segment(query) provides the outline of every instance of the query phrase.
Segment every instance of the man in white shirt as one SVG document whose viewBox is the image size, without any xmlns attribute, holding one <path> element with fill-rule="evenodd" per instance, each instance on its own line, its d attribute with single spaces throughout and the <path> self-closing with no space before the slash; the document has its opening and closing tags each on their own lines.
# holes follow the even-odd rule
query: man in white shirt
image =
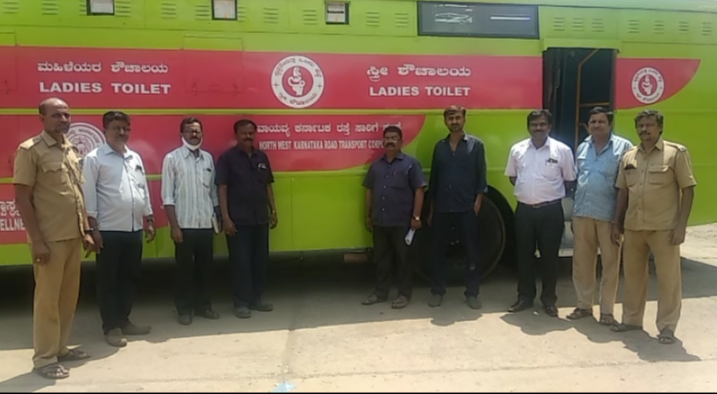
<svg viewBox="0 0 717 394">
<path fill-rule="evenodd" d="M 107 143 L 88 153 L 84 160 L 83 171 L 85 182 L 83 186 L 90 226 L 97 251 L 97 285 L 98 301 L 106 342 L 112 346 L 123 347 L 128 343 L 123 335 L 145 335 L 152 329 L 148 326 L 138 326 L 129 321 L 135 289 L 141 273 L 143 218 L 147 221 L 146 236 L 148 242 L 153 241 L 155 234 L 153 215 L 145 169 L 141 157 L 126 146 L 131 131 L 129 115 L 118 111 L 111 111 L 103 114 L 103 127 Z"/>
<path fill-rule="evenodd" d="M 183 325 L 191 325 L 194 314 L 210 319 L 219 319 L 219 314 L 212 309 L 211 296 L 211 286 L 213 266 L 213 250 L 215 211 L 218 207 L 216 188 L 214 184 L 215 169 L 212 155 L 208 152 L 200 149 L 203 139 L 203 129 L 201 121 L 192 117 L 181 120 L 180 131 L 182 146 L 167 154 L 163 162 L 161 195 L 170 226 L 172 239 L 175 245 L 175 259 L 177 266 L 177 284 L 175 301 L 179 323 Z"/>
<path fill-rule="evenodd" d="M 517 312 L 530 308 L 537 294 L 535 279 L 536 247 L 540 254 L 539 262 L 542 273 L 542 288 L 541 301 L 548 316 L 557 317 L 556 299 L 556 288 L 559 263 L 559 251 L 564 228 L 564 216 L 561 201 L 566 195 L 566 190 L 572 189 L 576 176 L 573 154 L 569 147 L 549 136 L 552 126 L 552 114 L 547 110 L 539 110 L 530 112 L 527 118 L 528 131 L 531 137 L 515 144 L 511 149 L 505 174 L 515 187 L 515 195 L 518 201 L 515 215 L 519 270 L 518 299 L 510 308 L 508 312 Z"/>
</svg>

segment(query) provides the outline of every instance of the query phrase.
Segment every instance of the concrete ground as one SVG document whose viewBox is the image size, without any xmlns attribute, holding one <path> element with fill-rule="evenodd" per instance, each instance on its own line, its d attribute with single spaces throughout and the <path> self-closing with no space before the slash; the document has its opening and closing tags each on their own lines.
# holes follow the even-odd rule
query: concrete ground
<svg viewBox="0 0 717 394">
<path fill-rule="evenodd" d="M 94 356 L 85 362 L 70 363 L 71 377 L 54 383 L 30 373 L 32 350 L 32 271 L 25 269 L 0 270 L 0 391 L 256 391 L 260 392 L 361 391 L 712 391 L 717 390 L 717 342 L 713 325 L 717 323 L 717 226 L 691 227 L 683 252 L 684 303 L 676 344 L 669 346 L 657 344 L 654 322 L 656 310 L 655 281 L 652 277 L 644 332 L 617 334 L 589 319 L 571 323 L 563 317 L 573 309 L 575 300 L 568 265 L 564 268 L 558 288 L 560 319 L 546 317 L 537 303 L 534 310 L 511 315 L 504 311 L 516 299 L 516 281 L 513 272 L 498 272 L 482 287 L 483 310 L 473 312 L 464 303 L 460 286 L 451 288 L 441 309 L 427 307 L 428 287 L 420 284 L 408 309 L 392 311 L 387 303 L 365 308 L 359 302 L 369 293 L 373 280 L 371 267 L 341 264 L 325 257 L 309 264 L 294 261 L 274 262 L 267 298 L 277 309 L 242 321 L 232 316 L 226 265 L 218 268 L 215 309 L 223 315 L 219 321 L 196 320 L 190 327 L 177 325 L 172 306 L 172 264 L 153 264 L 145 266 L 145 275 L 132 317 L 135 322 L 154 326 L 151 335 L 132 340 L 125 349 L 113 349 L 103 342 L 95 299 L 92 266 L 84 268 L 81 299 L 71 342 Z M 615 311 L 618 318 L 622 307 L 618 303 Z"/>
</svg>

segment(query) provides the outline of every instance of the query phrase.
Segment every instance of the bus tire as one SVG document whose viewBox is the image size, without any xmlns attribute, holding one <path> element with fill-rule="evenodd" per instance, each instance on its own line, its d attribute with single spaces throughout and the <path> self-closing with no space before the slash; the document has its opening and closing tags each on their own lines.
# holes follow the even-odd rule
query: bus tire
<svg viewBox="0 0 717 394">
<path fill-rule="evenodd" d="M 481 279 L 485 281 L 500 263 L 512 260 L 506 250 L 506 246 L 511 244 L 512 222 L 512 212 L 502 196 L 493 190 L 484 197 L 480 213 L 477 218 L 479 229 L 479 236 L 477 240 L 482 259 Z M 423 213 L 423 228 L 417 231 L 409 251 L 409 259 L 412 263 L 414 276 L 427 283 L 431 283 L 432 261 L 432 228 L 427 224 L 428 210 Z M 465 274 L 465 262 L 463 248 L 458 232 L 453 228 L 450 245 L 446 255 L 446 262 L 449 266 L 447 278 L 450 284 L 462 285 Z"/>
</svg>

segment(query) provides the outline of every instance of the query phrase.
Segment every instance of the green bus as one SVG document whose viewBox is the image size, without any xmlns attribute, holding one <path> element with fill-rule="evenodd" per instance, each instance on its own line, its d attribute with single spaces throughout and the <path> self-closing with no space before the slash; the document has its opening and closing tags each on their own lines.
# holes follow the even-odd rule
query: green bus
<svg viewBox="0 0 717 394">
<path fill-rule="evenodd" d="M 144 248 L 148 259 L 174 256 L 159 191 L 162 158 L 180 143 L 178 125 L 183 116 L 197 116 L 205 123 L 205 148 L 216 157 L 233 144 L 232 123 L 245 116 L 259 124 L 258 144 L 268 153 L 277 177 L 275 189 L 280 224 L 271 234 L 271 252 L 370 250 L 371 238 L 363 226 L 363 194 L 361 182 L 369 163 L 381 154 L 382 128 L 393 123 L 404 129 L 405 151 L 417 157 L 427 171 L 435 142 L 447 134 L 441 110 L 454 103 L 468 108 L 467 130 L 485 141 L 491 188 L 479 219 L 485 275 L 501 261 L 512 261 L 514 191 L 503 173 L 510 146 L 527 136 L 526 115 L 531 109 L 549 108 L 555 116 L 553 136 L 574 147 L 586 137 L 586 111 L 597 105 L 616 110 L 616 132 L 637 142 L 632 117 L 646 107 L 657 109 L 666 114 L 665 138 L 688 146 L 699 185 L 690 225 L 715 222 L 717 212 L 708 202 L 717 200 L 716 156 L 707 149 L 714 110 L 709 97 L 717 91 L 717 1 L 697 0 L 502 0 L 478 1 L 350 0 L 0 0 L 0 128 L 7 131 L 0 151 L 0 265 L 30 264 L 23 224 L 15 205 L 12 181 L 13 154 L 19 143 L 41 131 L 35 108 L 44 97 L 59 96 L 70 104 L 74 118 L 69 137 L 83 155 L 103 142 L 100 114 L 109 109 L 123 110 L 133 117 L 131 147 L 142 155 L 148 169 L 151 194 L 159 230 L 157 240 Z M 421 230 L 412 248 L 417 274 L 426 274 L 430 229 Z M 223 237 L 216 236 L 217 254 L 227 253 Z"/>
</svg>

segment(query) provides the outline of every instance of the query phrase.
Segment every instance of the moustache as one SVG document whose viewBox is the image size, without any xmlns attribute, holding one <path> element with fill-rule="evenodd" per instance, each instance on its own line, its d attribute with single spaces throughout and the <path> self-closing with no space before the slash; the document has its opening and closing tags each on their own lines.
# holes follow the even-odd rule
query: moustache
<svg viewBox="0 0 717 394">
<path fill-rule="evenodd" d="M 395 146 L 395 143 L 389 142 L 390 143 L 386 143 L 386 146 Z"/>
<path fill-rule="evenodd" d="M 249 138 L 245 138 L 244 141 L 253 141 L 253 139 Z"/>
</svg>

